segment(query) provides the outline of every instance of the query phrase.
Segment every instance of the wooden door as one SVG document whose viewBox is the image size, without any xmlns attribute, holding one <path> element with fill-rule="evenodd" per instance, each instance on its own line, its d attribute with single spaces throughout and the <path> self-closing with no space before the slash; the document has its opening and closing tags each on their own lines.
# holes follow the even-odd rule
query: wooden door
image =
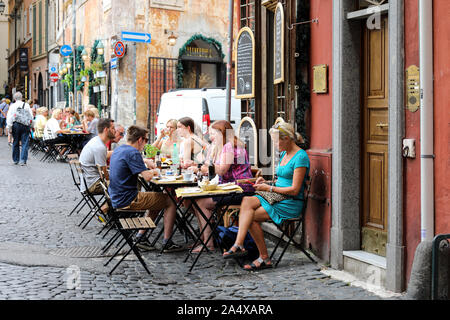
<svg viewBox="0 0 450 320">
<path fill-rule="evenodd" d="M 381 21 L 381 29 L 369 30 L 364 23 L 363 32 L 363 87 L 362 131 L 363 135 L 362 146 L 362 209 L 361 219 L 362 227 L 362 249 L 381 256 L 386 256 L 387 230 L 387 185 L 388 163 L 388 90 L 389 86 L 388 75 L 388 63 L 389 59 L 388 44 L 388 20 L 385 16 Z"/>
</svg>

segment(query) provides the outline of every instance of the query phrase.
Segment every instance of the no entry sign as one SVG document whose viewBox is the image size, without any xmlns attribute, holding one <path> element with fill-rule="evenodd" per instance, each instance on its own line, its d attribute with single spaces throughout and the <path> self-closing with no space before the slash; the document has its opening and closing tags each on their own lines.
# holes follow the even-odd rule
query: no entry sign
<svg viewBox="0 0 450 320">
<path fill-rule="evenodd" d="M 55 82 L 57 82 L 59 79 L 59 75 L 57 73 L 54 73 L 50 74 L 50 81 Z"/>
</svg>

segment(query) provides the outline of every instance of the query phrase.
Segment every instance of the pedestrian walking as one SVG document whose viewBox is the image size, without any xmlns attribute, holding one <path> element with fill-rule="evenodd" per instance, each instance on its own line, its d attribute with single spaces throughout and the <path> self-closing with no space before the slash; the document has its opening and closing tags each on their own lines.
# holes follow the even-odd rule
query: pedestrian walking
<svg viewBox="0 0 450 320">
<path fill-rule="evenodd" d="M 6 135 L 5 134 L 5 130 L 7 113 L 8 113 L 9 105 L 8 100 L 5 98 L 3 98 L 0 103 L 0 136 Z"/>
<path fill-rule="evenodd" d="M 22 96 L 21 92 L 16 92 L 13 97 L 15 102 L 11 104 L 7 116 L 7 130 L 12 133 L 13 138 L 12 155 L 14 164 L 26 165 L 28 157 L 28 149 L 31 124 L 33 119 L 33 114 L 29 105 L 22 101 Z"/>
</svg>

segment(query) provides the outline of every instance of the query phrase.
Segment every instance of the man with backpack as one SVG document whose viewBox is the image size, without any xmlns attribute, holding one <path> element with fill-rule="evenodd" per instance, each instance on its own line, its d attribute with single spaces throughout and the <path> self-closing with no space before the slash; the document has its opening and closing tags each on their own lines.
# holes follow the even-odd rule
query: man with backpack
<svg viewBox="0 0 450 320">
<path fill-rule="evenodd" d="M 28 152 L 30 129 L 33 118 L 33 114 L 29 104 L 22 102 L 22 96 L 21 92 L 16 92 L 13 97 L 15 103 L 11 104 L 7 116 L 7 129 L 11 132 L 13 137 L 12 157 L 15 165 L 19 164 L 22 166 L 26 165 L 28 157 Z M 21 144 L 21 150 L 20 147 L 20 142 Z"/>
</svg>

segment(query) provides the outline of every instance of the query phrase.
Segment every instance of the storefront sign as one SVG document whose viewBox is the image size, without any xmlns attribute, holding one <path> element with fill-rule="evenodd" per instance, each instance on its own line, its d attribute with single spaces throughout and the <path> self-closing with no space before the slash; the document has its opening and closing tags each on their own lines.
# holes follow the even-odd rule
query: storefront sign
<svg viewBox="0 0 450 320">
<path fill-rule="evenodd" d="M 275 26 L 274 35 L 274 84 L 278 84 L 284 82 L 284 27 L 285 23 L 284 22 L 284 11 L 282 3 L 278 3 L 275 13 L 275 19 L 274 28 Z"/>
<path fill-rule="evenodd" d="M 235 84 L 236 92 L 235 97 L 241 99 L 249 99 L 254 98 L 255 70 L 255 43 L 253 31 L 247 27 L 243 27 L 240 31 L 237 37 L 236 46 L 236 51 Z"/>
<path fill-rule="evenodd" d="M 22 71 L 28 71 L 28 48 L 20 48 L 19 55 L 19 69 Z"/>
</svg>

